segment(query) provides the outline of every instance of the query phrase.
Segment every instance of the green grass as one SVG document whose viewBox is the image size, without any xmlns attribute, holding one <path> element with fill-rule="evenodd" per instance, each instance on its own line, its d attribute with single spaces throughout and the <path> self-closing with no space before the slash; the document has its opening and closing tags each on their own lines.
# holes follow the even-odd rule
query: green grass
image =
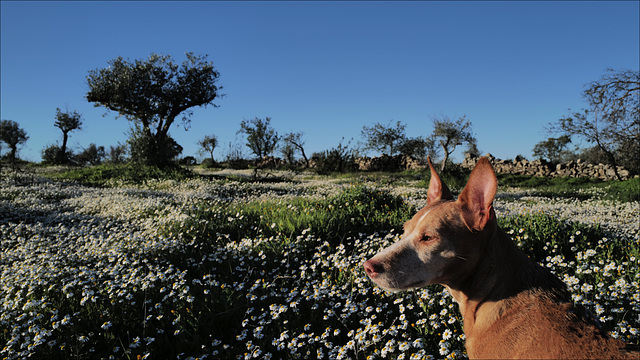
<svg viewBox="0 0 640 360">
<path fill-rule="evenodd" d="M 107 164 L 83 168 L 70 169 L 60 173 L 50 173 L 46 175 L 54 180 L 65 181 L 74 181 L 89 186 L 105 186 L 118 182 L 126 184 L 140 184 L 150 180 L 161 179 L 165 179 L 182 180 L 196 175 L 194 173 L 179 166 L 163 169 L 152 166 L 140 165 L 128 163 L 119 165 Z"/>
<path fill-rule="evenodd" d="M 534 189 L 537 195 L 548 197 L 587 199 L 595 197 L 605 199 L 623 201 L 627 202 L 632 201 L 640 201 L 640 177 L 622 181 L 605 181 L 594 178 L 582 178 L 560 177 L 556 178 L 506 174 L 498 174 L 498 180 L 499 186 L 520 187 L 518 188 Z"/>
<path fill-rule="evenodd" d="M 337 173 L 331 174 L 331 178 L 340 179 L 339 183 L 366 182 L 372 182 L 380 185 L 389 186 L 412 186 L 424 188 L 428 188 L 431 176 L 429 169 L 421 169 L 417 170 L 406 170 L 398 172 L 367 172 Z M 449 166 L 443 174 L 440 174 L 441 179 L 447 184 L 454 194 L 457 194 L 465 185 L 471 170 L 465 169 L 456 164 L 449 164 Z"/>
<path fill-rule="evenodd" d="M 517 187 L 534 190 L 537 195 L 548 197 L 587 199 L 596 197 L 604 199 L 623 201 L 640 201 L 640 178 L 635 178 L 623 181 L 604 181 L 594 178 L 577 178 L 563 177 L 557 178 L 507 174 L 497 174 L 499 186 Z M 107 164 L 97 166 L 67 170 L 61 173 L 51 173 L 46 175 L 55 180 L 75 181 L 90 186 L 107 186 L 114 183 L 139 184 L 152 179 L 167 179 L 180 180 L 190 177 L 199 176 L 191 171 L 181 167 L 162 169 L 156 167 L 128 164 L 118 165 Z M 384 186 L 414 186 L 427 188 L 430 180 L 430 173 L 428 169 L 406 170 L 398 172 L 366 172 L 336 173 L 328 176 L 340 183 L 369 182 Z M 456 164 L 451 164 L 441 177 L 455 195 L 464 187 L 471 171 Z M 274 182 L 289 181 L 278 177 L 259 173 L 256 178 L 249 178 L 233 175 L 224 176 L 226 180 L 242 182 Z M 207 175 L 200 176 L 219 179 L 219 176 Z"/>
<path fill-rule="evenodd" d="M 329 240 L 336 245 L 348 236 L 360 233 L 370 233 L 372 229 L 379 231 L 401 230 L 403 223 L 416 211 L 400 198 L 385 191 L 361 185 L 347 187 L 338 195 L 324 199 L 295 198 L 285 201 L 270 201 L 233 204 L 210 203 L 204 202 L 196 206 L 192 211 L 188 220 L 170 224 L 165 230 L 168 233 L 181 233 L 189 240 L 205 241 L 216 238 L 221 234 L 227 234 L 232 241 L 259 236 L 268 236 L 282 235 L 289 239 L 308 233 L 322 239 Z M 194 229 L 186 234 L 182 229 Z"/>
<path fill-rule="evenodd" d="M 634 178 L 629 180 L 621 181 L 613 181 L 601 184 L 598 186 L 601 187 L 606 191 L 606 198 L 611 199 L 623 201 L 640 201 L 640 178 Z"/>
</svg>

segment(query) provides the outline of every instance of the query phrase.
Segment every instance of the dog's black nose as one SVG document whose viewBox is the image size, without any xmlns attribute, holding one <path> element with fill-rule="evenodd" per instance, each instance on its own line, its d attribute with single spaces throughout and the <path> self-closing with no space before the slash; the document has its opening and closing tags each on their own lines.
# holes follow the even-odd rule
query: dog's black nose
<svg viewBox="0 0 640 360">
<path fill-rule="evenodd" d="M 363 265 L 366 274 L 372 279 L 384 272 L 384 267 L 380 264 L 371 259 L 366 261 Z"/>
</svg>

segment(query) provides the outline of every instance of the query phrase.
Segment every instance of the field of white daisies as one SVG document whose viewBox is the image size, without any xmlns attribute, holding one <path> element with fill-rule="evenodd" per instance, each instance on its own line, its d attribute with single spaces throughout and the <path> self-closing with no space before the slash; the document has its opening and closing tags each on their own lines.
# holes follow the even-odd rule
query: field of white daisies
<svg viewBox="0 0 640 360">
<path fill-rule="evenodd" d="M 466 358 L 461 317 L 453 300 L 440 285 L 398 294 L 387 293 L 369 282 L 361 267 L 365 260 L 400 237 L 402 223 L 426 202 L 426 189 L 408 186 L 381 186 L 367 182 L 355 184 L 299 179 L 277 182 L 252 182 L 200 178 L 148 181 L 138 185 L 118 183 L 97 187 L 49 180 L 32 175 L 4 174 L 0 179 L 0 358 L 5 359 L 166 359 L 248 359 L 252 358 L 399 359 Z M 640 271 L 638 203 L 601 199 L 597 191 L 582 200 L 544 197 L 531 190 L 500 188 L 495 204 L 500 224 L 527 254 L 560 277 L 572 291 L 574 301 L 585 305 L 601 322 L 612 337 L 640 344 Z"/>
</svg>

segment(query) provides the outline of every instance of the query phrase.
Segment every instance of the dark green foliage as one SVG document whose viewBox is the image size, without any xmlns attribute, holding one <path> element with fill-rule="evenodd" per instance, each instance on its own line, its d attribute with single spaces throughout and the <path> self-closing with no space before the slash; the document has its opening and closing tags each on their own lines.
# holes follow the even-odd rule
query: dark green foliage
<svg viewBox="0 0 640 360">
<path fill-rule="evenodd" d="M 56 155 L 55 160 L 56 160 L 55 164 L 68 164 L 72 162 L 72 158 L 68 156 L 67 147 L 69 132 L 76 130 L 81 130 L 82 123 L 80 114 L 76 111 L 70 112 L 71 111 L 63 112 L 58 107 L 56 110 L 56 121 L 54 122 L 54 126 L 60 129 L 63 134 L 63 141 L 59 151 Z"/>
<path fill-rule="evenodd" d="M 377 123 L 370 127 L 364 125 L 361 134 L 365 141 L 364 150 L 372 150 L 380 153 L 384 155 L 392 156 L 399 154 L 413 158 L 425 160 L 427 155 L 437 157 L 436 143 L 434 138 L 429 138 L 417 137 L 413 138 L 407 137 L 405 131 L 407 125 L 397 121 L 394 126 L 390 120 L 386 126 L 381 123 Z"/>
<path fill-rule="evenodd" d="M 12 120 L 2 120 L 0 123 L 0 140 L 8 145 L 10 152 L 8 158 L 10 163 L 14 163 L 16 159 L 17 151 L 17 146 L 26 142 L 29 138 L 26 134 L 24 129 L 20 128 L 18 123 Z"/>
<path fill-rule="evenodd" d="M 564 135 L 557 138 L 549 138 L 536 144 L 532 151 L 534 156 L 540 159 L 545 159 L 553 163 L 558 163 L 563 162 L 573 154 L 566 150 L 567 145 L 571 142 L 571 137 L 568 135 Z"/>
<path fill-rule="evenodd" d="M 193 166 L 197 164 L 197 161 L 195 157 L 191 156 L 187 156 L 180 159 L 179 158 L 178 164 L 181 165 L 189 166 Z"/>
<path fill-rule="evenodd" d="M 175 163 L 176 157 L 182 153 L 183 148 L 169 135 L 164 136 L 160 135 L 155 136 L 136 128 L 131 131 L 132 132 L 128 141 L 130 148 L 131 161 L 144 165 L 162 167 L 166 167 Z"/>
<path fill-rule="evenodd" d="M 90 71 L 87 80 L 90 91 L 85 95 L 88 101 L 116 112 L 139 126 L 141 135 L 136 135 L 131 142 L 131 158 L 135 161 L 148 165 L 167 166 L 182 151 L 168 134 L 170 128 L 177 117 L 182 115 L 183 127 L 188 128 L 193 107 L 212 105 L 214 100 L 220 96 L 219 92 L 221 88 L 216 85 L 220 74 L 208 60 L 206 55 L 195 55 L 189 52 L 185 54 L 187 59 L 179 67 L 170 56 L 151 54 L 148 59 L 131 62 L 120 57 L 110 61 L 108 67 Z"/>
<path fill-rule="evenodd" d="M 341 143 L 336 147 L 319 153 L 315 153 L 312 155 L 312 159 L 316 164 L 316 170 L 321 174 L 328 174 L 334 172 L 343 172 L 354 171 L 357 167 L 355 163 L 355 151 L 349 148 L 350 142 L 345 145 Z M 342 141 L 344 141 L 343 137 Z"/>
<path fill-rule="evenodd" d="M 589 83 L 584 90 L 583 95 L 590 108 L 576 112 L 560 119 L 555 123 L 550 124 L 550 131 L 570 136 L 578 136 L 597 147 L 600 153 L 604 155 L 606 162 L 612 166 L 618 179 L 622 179 L 616 166 L 623 164 L 634 173 L 638 173 L 640 165 L 638 146 L 640 142 L 640 93 L 638 89 L 640 85 L 640 73 L 636 70 L 622 70 L 616 71 L 609 68 L 600 80 Z"/>
<path fill-rule="evenodd" d="M 442 148 L 444 156 L 440 168 L 440 172 L 444 172 L 449 162 L 449 156 L 455 151 L 456 147 L 465 143 L 469 146 L 469 153 L 478 153 L 477 145 L 477 141 L 472 133 L 472 125 L 469 119 L 465 115 L 455 120 L 450 119 L 448 116 L 433 117 L 433 122 L 434 130 L 431 137 L 434 141 L 439 143 Z"/>
<path fill-rule="evenodd" d="M 417 138 L 407 138 L 400 146 L 400 154 L 417 159 L 425 161 L 427 156 L 431 156 L 432 158 L 436 158 L 438 152 L 434 138 L 415 137 Z"/>
<path fill-rule="evenodd" d="M 292 160 L 296 150 L 299 151 L 302 158 L 304 162 L 304 167 L 309 167 L 309 160 L 304 150 L 305 142 L 302 138 L 305 133 L 299 132 L 295 133 L 287 133 L 283 138 L 284 144 L 282 151 L 285 156 L 286 160 Z M 293 161 L 288 161 L 291 163 Z"/>
<path fill-rule="evenodd" d="M 247 138 L 246 146 L 260 159 L 261 159 L 273 153 L 280 138 L 277 132 L 270 124 L 272 118 L 266 117 L 264 120 L 257 117 L 251 120 L 244 119 L 240 124 L 241 128 L 237 133 L 244 133 Z"/>
<path fill-rule="evenodd" d="M 210 155 L 210 159 L 213 164 L 215 161 L 213 155 L 213 153 L 215 149 L 218 144 L 218 140 L 216 136 L 214 135 L 208 136 L 210 135 L 206 135 L 204 138 L 198 141 L 198 145 L 201 147 L 200 152 L 201 153 L 207 153 Z"/>
<path fill-rule="evenodd" d="M 444 183 L 447 184 L 450 189 L 454 195 L 458 194 L 462 190 L 466 184 L 469 176 L 471 172 L 471 170 L 465 168 L 458 164 L 453 163 L 449 162 L 446 168 L 445 172 L 441 173 L 440 176 Z M 423 169 L 423 174 L 422 181 L 417 184 L 420 187 L 429 188 L 430 178 L 431 178 L 429 169 Z"/>
<path fill-rule="evenodd" d="M 207 158 L 203 160 L 200 165 L 201 167 L 207 169 L 219 167 L 218 163 L 213 160 L 209 158 Z"/>
<path fill-rule="evenodd" d="M 406 124 L 403 124 L 398 120 L 394 126 L 391 121 L 386 125 L 377 123 L 370 127 L 364 125 L 361 134 L 365 141 L 365 149 L 380 152 L 380 153 L 392 156 L 399 152 L 402 144 L 406 141 L 406 137 L 405 132 Z"/>
<path fill-rule="evenodd" d="M 125 144 L 119 144 L 115 146 L 110 146 L 110 148 L 108 154 L 107 153 L 108 162 L 115 164 L 120 164 L 125 162 L 125 158 L 127 153 L 127 149 Z"/>
<path fill-rule="evenodd" d="M 101 164 L 106 155 L 104 146 L 98 146 L 92 142 L 86 149 L 75 157 L 76 162 L 80 165 L 97 165 Z"/>
<path fill-rule="evenodd" d="M 73 159 L 73 154 L 71 150 L 67 150 L 63 154 L 61 147 L 57 145 L 49 145 L 44 148 L 41 152 L 42 162 L 46 165 L 52 165 L 68 163 L 68 159 Z"/>
</svg>

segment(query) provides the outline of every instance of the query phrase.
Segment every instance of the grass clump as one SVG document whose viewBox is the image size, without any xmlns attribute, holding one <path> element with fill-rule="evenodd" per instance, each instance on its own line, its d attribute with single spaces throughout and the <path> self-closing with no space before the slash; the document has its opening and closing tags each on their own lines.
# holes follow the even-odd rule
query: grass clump
<svg viewBox="0 0 640 360">
<path fill-rule="evenodd" d="M 376 231 L 400 230 L 404 222 L 416 211 L 401 198 L 382 190 L 360 185 L 354 185 L 345 189 L 337 195 L 324 199 L 296 198 L 283 201 L 265 201 L 233 204 L 216 202 L 212 203 L 204 202 L 195 207 L 187 221 L 169 224 L 166 232 L 187 235 L 181 229 L 196 229 L 188 234 L 188 240 L 205 241 L 216 238 L 221 234 L 226 234 L 232 240 L 238 240 L 247 237 L 282 235 L 290 239 L 307 233 L 335 244 L 339 243 L 348 236 L 363 233 L 369 234 Z"/>
<path fill-rule="evenodd" d="M 640 201 L 640 178 L 635 178 L 627 180 L 621 181 L 614 180 L 610 181 L 605 181 L 596 178 L 548 177 L 539 177 L 511 174 L 497 174 L 498 180 L 500 186 L 506 186 L 523 188 L 528 189 L 534 189 L 537 195 L 551 198 L 555 197 L 564 198 L 575 198 L 583 200 L 597 197 L 597 198 L 627 202 L 636 201 Z"/>
<path fill-rule="evenodd" d="M 634 178 L 629 180 L 621 181 L 612 181 L 601 185 L 606 191 L 605 199 L 607 199 L 623 201 L 627 202 L 636 201 L 640 201 L 640 178 Z"/>
<path fill-rule="evenodd" d="M 51 179 L 65 181 L 74 181 L 89 186 L 105 186 L 121 184 L 141 184 L 147 181 L 157 179 L 165 179 L 182 180 L 194 176 L 192 172 L 179 166 L 161 168 L 152 166 L 128 163 L 126 164 L 105 164 L 84 168 L 73 169 L 58 173 L 53 173 L 48 175 Z"/>
</svg>

